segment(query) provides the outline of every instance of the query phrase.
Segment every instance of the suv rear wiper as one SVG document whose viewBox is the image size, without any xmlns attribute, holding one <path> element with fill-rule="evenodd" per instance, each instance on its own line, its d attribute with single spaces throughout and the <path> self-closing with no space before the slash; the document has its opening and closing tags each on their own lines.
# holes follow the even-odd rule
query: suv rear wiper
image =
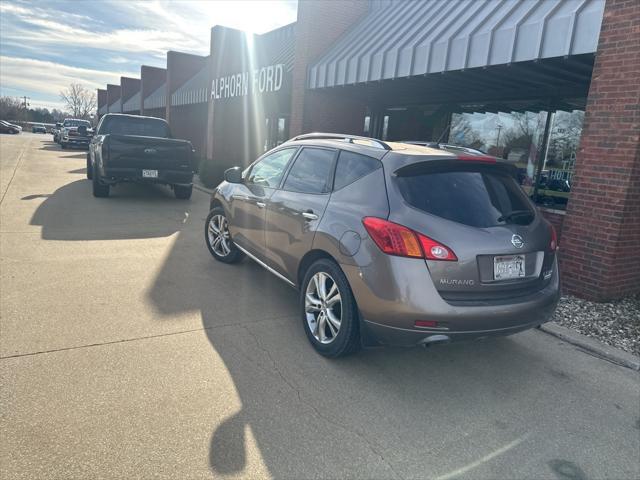
<svg viewBox="0 0 640 480">
<path fill-rule="evenodd" d="M 496 220 L 499 222 L 505 222 L 509 220 L 511 220 L 518 217 L 533 217 L 533 213 L 529 210 L 515 210 L 501 216 Z"/>
</svg>

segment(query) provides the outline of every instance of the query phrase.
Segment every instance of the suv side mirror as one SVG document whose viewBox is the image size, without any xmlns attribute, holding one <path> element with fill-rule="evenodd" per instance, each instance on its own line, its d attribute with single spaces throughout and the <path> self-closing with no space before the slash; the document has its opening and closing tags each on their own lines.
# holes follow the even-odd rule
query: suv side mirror
<svg viewBox="0 0 640 480">
<path fill-rule="evenodd" d="M 242 173 L 240 167 L 233 167 L 229 169 L 227 169 L 224 173 L 224 178 L 228 183 L 232 183 L 237 184 L 242 183 Z"/>
</svg>

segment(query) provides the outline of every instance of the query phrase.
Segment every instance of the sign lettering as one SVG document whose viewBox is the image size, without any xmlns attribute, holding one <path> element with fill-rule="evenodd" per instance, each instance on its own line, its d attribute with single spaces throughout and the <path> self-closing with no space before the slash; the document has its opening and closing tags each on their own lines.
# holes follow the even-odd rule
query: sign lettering
<svg viewBox="0 0 640 480">
<path fill-rule="evenodd" d="M 213 79 L 211 89 L 211 96 L 213 100 L 248 96 L 250 94 L 254 95 L 279 91 L 282 87 L 284 72 L 284 64 L 276 64 L 248 71 L 220 77 Z"/>
</svg>

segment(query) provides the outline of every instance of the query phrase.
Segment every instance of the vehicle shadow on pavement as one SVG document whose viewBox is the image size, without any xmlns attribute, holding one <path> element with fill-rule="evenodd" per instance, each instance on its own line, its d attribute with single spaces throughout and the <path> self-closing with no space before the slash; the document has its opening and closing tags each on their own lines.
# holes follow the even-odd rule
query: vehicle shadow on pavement
<svg viewBox="0 0 640 480">
<path fill-rule="evenodd" d="M 514 337 L 440 347 L 427 350 L 386 348 L 365 350 L 344 359 L 330 360 L 317 355 L 307 341 L 298 312 L 298 293 L 248 259 L 232 266 L 213 261 L 204 244 L 204 210 L 189 220 L 203 224 L 202 230 L 194 226 L 182 230 L 147 296 L 159 312 L 158 321 L 181 312 L 200 311 L 204 330 L 216 354 L 222 359 L 235 386 L 242 407 L 212 429 L 208 464 L 215 475 L 248 475 L 255 463 L 252 435 L 269 475 L 278 478 L 343 478 L 349 471 L 361 478 L 432 477 L 449 474 L 498 451 L 505 453 L 529 438 L 528 426 L 538 423 L 536 410 L 522 407 L 540 400 L 551 375 L 544 359 Z M 496 477 L 509 477 L 507 465 Z M 550 468 L 539 459 L 540 468 Z"/>
<path fill-rule="evenodd" d="M 48 240 L 67 240 L 71 241 L 128 239 L 162 237 L 171 235 L 180 230 L 192 207 L 192 201 L 177 200 L 169 188 L 157 185 L 143 185 L 123 184 L 111 189 L 110 198 L 96 198 L 92 196 L 91 181 L 84 179 L 72 182 L 59 188 L 52 193 L 37 193 L 25 196 L 22 200 L 30 200 L 41 197 L 45 198 L 31 217 L 30 224 L 41 226 L 41 238 Z M 85 173 L 84 168 L 73 173 Z M 143 216 L 141 221 L 141 212 L 145 212 Z"/>
<path fill-rule="evenodd" d="M 50 151 L 54 151 L 62 152 L 66 151 L 62 149 L 60 145 L 52 141 L 46 141 L 42 143 L 44 144 L 39 148 L 39 150 Z"/>
</svg>

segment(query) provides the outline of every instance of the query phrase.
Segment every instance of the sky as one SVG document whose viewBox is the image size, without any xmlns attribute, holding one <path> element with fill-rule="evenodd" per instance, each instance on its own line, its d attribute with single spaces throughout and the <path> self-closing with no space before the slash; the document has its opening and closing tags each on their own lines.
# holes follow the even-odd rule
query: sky
<svg viewBox="0 0 640 480">
<path fill-rule="evenodd" d="M 107 83 L 120 84 L 120 76 L 139 77 L 141 64 L 166 68 L 166 51 L 171 50 L 203 55 L 209 54 L 210 28 L 217 24 L 255 33 L 262 33 L 296 21 L 297 0 L 254 0 L 175 0 L 171 1 L 151 0 L 102 0 L 98 1 L 78 0 L 65 1 L 1 0 L 0 5 L 0 96 L 29 96 L 31 107 L 62 108 L 59 93 L 71 83 L 80 83 L 91 89 L 104 88 Z"/>
</svg>

